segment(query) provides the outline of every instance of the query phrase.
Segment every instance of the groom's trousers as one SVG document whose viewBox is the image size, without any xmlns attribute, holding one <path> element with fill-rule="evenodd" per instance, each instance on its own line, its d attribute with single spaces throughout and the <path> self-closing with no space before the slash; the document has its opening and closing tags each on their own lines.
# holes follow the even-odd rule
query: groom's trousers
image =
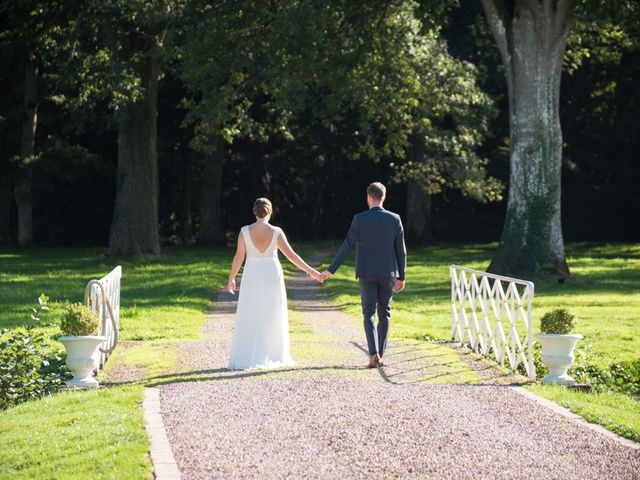
<svg viewBox="0 0 640 480">
<path fill-rule="evenodd" d="M 391 277 L 365 277 L 359 279 L 361 294 L 361 299 L 364 322 L 364 327 L 368 345 L 369 355 L 377 354 L 382 357 L 386 348 L 388 331 L 391 311 L 391 305 L 393 290 L 395 283 L 395 278 Z M 376 328 L 375 321 L 376 308 L 378 313 L 378 323 Z"/>
</svg>

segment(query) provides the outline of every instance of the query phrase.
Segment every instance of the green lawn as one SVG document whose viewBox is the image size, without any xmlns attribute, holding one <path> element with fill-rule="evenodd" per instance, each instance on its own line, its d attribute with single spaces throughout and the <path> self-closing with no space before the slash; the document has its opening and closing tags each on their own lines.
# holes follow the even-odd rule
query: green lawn
<svg viewBox="0 0 640 480">
<path fill-rule="evenodd" d="M 37 249 L 23 251 L 10 249 L 0 250 L 0 327 L 14 328 L 30 322 L 30 310 L 41 291 L 50 296 L 52 309 L 45 319 L 54 323 L 44 331 L 56 337 L 58 317 L 65 301 L 81 301 L 87 280 L 101 276 L 119 263 L 123 265 L 122 302 L 122 338 L 130 340 L 152 340 L 115 354 L 112 360 L 144 369 L 150 377 L 170 370 L 175 360 L 175 339 L 197 338 L 212 296 L 225 285 L 233 249 L 178 248 L 166 250 L 160 258 L 142 257 L 116 262 L 104 257 L 99 249 Z M 111 386 L 95 391 L 67 392 L 27 403 L 0 413 L 0 470 L 2 478 L 143 478 L 151 476 L 151 465 L 145 454 L 148 444 L 144 433 L 141 407 L 143 384 L 128 386 Z M 562 284 L 550 281 L 537 281 L 534 311 L 536 323 L 545 310 L 558 306 L 566 306 L 576 312 L 580 320 L 579 329 L 600 356 L 596 360 L 605 367 L 614 359 L 637 359 L 640 345 L 640 245 L 595 245 L 579 244 L 568 247 L 572 279 Z M 397 338 L 449 337 L 450 305 L 448 266 L 453 262 L 479 269 L 486 268 L 494 245 L 409 249 L 408 290 L 396 296 L 391 334 Z M 537 388 L 540 393 L 568 406 L 587 418 L 632 438 L 638 439 L 640 421 L 628 411 L 640 412 L 637 401 L 623 395 L 595 396 Z M 351 269 L 347 264 L 325 284 L 339 305 L 356 318 L 360 317 L 359 292 Z M 292 335 L 302 340 L 309 334 L 293 314 Z M 320 247 L 299 248 L 305 258 Z M 305 357 L 305 343 L 299 341 L 297 355 Z"/>
<path fill-rule="evenodd" d="M 570 390 L 562 387 L 536 384 L 526 387 L 530 390 L 539 395 L 549 399 L 583 417 L 589 422 L 599 424 L 620 435 L 640 443 L 640 400 L 620 393 L 588 393 Z"/>
<path fill-rule="evenodd" d="M 91 278 L 99 278 L 119 264 L 123 266 L 121 324 L 121 338 L 127 340 L 145 340 L 165 338 L 198 338 L 203 313 L 208 307 L 213 293 L 226 285 L 226 278 L 233 253 L 230 249 L 180 248 L 166 250 L 160 258 L 142 257 L 120 261 L 105 258 L 103 249 L 37 249 L 27 250 L 0 250 L 0 329 L 29 324 L 31 308 L 40 292 L 45 292 L 50 298 L 51 311 L 48 318 L 57 318 L 65 301 L 82 301 L 86 284 Z M 54 335 L 58 332 L 53 328 L 50 333 Z"/>
<path fill-rule="evenodd" d="M 640 358 L 640 244 L 569 244 L 567 249 L 572 278 L 562 284 L 552 280 L 536 280 L 533 306 L 534 328 L 538 332 L 540 317 L 549 309 L 565 306 L 575 313 L 579 320 L 577 331 L 585 336 L 583 343 L 592 345 L 593 357 L 590 361 L 604 368 L 616 360 L 631 360 Z M 390 335 L 396 338 L 421 338 L 425 336 L 450 340 L 450 290 L 449 265 L 453 263 L 480 270 L 487 269 L 495 245 L 461 245 L 408 249 L 407 289 L 394 297 L 394 302 Z M 620 393 L 590 394 L 534 384 L 531 389 L 536 393 L 552 400 L 585 417 L 588 421 L 600 424 L 625 437 L 640 441 L 640 403 L 637 399 Z M 336 302 L 352 316 L 360 317 L 359 289 L 353 273 L 353 261 L 348 262 L 324 284 Z"/>
<path fill-rule="evenodd" d="M 0 413 L 0 479 L 112 479 L 116 480 L 152 478 L 150 461 L 147 454 L 149 445 L 141 412 L 142 386 L 128 386 L 86 391 L 68 391 L 35 401 L 27 402 Z"/>
<path fill-rule="evenodd" d="M 591 244 L 571 244 L 566 248 L 573 278 L 561 284 L 554 280 L 536 280 L 533 305 L 534 329 L 538 331 L 540 319 L 544 312 L 557 307 L 567 307 L 579 318 L 578 331 L 586 337 L 582 342 L 592 344 L 595 356 L 593 362 L 604 367 L 616 360 L 627 360 L 640 358 L 640 244 L 595 245 Z M 472 268 L 483 270 L 488 266 L 495 245 L 461 245 L 408 249 L 407 289 L 394 297 L 392 326 L 390 334 L 398 338 L 420 338 L 426 335 L 442 339 L 450 339 L 450 292 L 449 265 L 453 263 Z M 353 316 L 360 316 L 359 289 L 353 275 L 353 262 L 349 262 L 324 284 L 338 304 Z"/>
<path fill-rule="evenodd" d="M 0 328 L 13 328 L 29 324 L 31 309 L 39 293 L 46 292 L 50 299 L 51 311 L 42 319 L 53 324 L 43 329 L 54 338 L 58 335 L 59 316 L 65 301 L 82 301 L 84 288 L 88 280 L 102 276 L 118 264 L 123 265 L 121 325 L 122 338 L 128 340 L 152 340 L 138 343 L 125 351 L 117 349 L 107 367 L 119 362 L 141 369 L 150 376 L 169 372 L 175 362 L 175 339 L 197 338 L 212 296 L 225 285 L 233 250 L 227 249 L 179 248 L 166 250 L 160 258 L 140 257 L 117 262 L 105 258 L 101 249 L 44 249 L 38 248 L 29 250 L 0 250 Z M 28 402 L 0 413 L 0 478 L 51 479 L 131 479 L 152 478 L 151 464 L 146 454 L 148 446 L 141 406 L 144 384 L 128 386 L 108 386 L 97 391 L 63 392 L 50 397 Z"/>
</svg>

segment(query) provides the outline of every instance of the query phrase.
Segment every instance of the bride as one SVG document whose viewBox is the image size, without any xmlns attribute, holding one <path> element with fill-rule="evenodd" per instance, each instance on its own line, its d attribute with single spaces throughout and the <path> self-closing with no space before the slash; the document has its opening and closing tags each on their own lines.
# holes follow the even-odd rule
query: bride
<svg viewBox="0 0 640 480">
<path fill-rule="evenodd" d="M 258 198 L 252 207 L 257 222 L 243 227 L 238 237 L 237 248 L 232 264 L 227 287 L 228 291 L 233 294 L 236 289 L 235 278 L 246 256 L 237 308 L 230 360 L 228 369 L 237 370 L 253 368 L 275 368 L 296 364 L 290 354 L 287 301 L 282 268 L 278 259 L 278 249 L 296 266 L 320 282 L 321 274 L 303 261 L 290 246 L 284 233 L 280 228 L 270 225 L 269 221 L 273 211 L 271 202 L 266 198 Z"/>
</svg>

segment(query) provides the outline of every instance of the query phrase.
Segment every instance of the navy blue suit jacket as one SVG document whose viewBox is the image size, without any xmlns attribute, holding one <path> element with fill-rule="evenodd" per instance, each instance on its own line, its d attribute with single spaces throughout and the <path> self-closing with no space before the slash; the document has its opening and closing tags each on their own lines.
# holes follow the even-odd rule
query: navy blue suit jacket
<svg viewBox="0 0 640 480">
<path fill-rule="evenodd" d="M 334 273 L 344 261 L 351 250 L 356 246 L 356 278 L 371 277 L 394 277 L 404 281 L 406 268 L 406 248 L 404 240 L 404 231 L 400 216 L 381 207 L 375 206 L 366 211 L 355 215 L 353 219 L 346 238 L 328 269 L 329 272 Z"/>
</svg>

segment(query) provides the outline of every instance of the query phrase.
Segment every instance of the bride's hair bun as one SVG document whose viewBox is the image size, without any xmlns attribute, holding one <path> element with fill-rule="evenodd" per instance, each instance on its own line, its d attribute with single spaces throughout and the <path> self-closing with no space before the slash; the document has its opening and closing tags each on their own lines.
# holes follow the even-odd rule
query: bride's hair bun
<svg viewBox="0 0 640 480">
<path fill-rule="evenodd" d="M 272 214 L 273 210 L 271 201 L 265 197 L 261 197 L 256 199 L 253 206 L 253 212 L 255 216 L 259 218 L 263 218 L 267 216 Z"/>
</svg>

